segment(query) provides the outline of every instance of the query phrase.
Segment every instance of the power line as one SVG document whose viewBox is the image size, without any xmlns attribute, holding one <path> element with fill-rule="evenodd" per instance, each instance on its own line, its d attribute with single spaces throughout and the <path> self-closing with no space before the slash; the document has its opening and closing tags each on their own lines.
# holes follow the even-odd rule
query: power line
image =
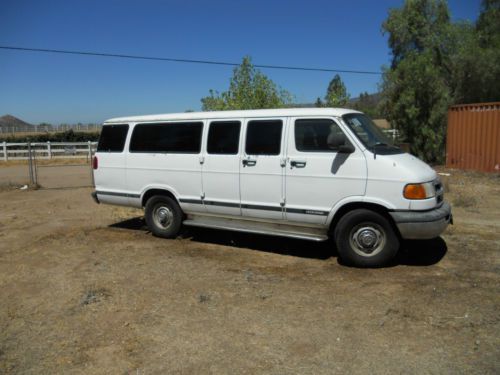
<svg viewBox="0 0 500 375">
<path fill-rule="evenodd" d="M 171 62 L 204 64 L 230 66 L 239 66 L 239 63 L 228 62 L 208 60 L 201 60 L 185 59 L 165 57 L 159 57 L 135 55 L 93 52 L 83 51 L 61 50 L 7 46 L 0 46 L 0 49 L 18 51 L 38 52 L 64 54 L 79 55 L 105 57 L 146 60 L 165 61 Z M 296 66 L 267 65 L 259 64 L 254 64 L 255 67 L 269 69 L 293 70 L 300 71 L 332 72 L 337 73 L 362 74 L 377 75 L 383 74 L 381 72 L 371 71 L 347 70 L 327 68 L 300 67 Z"/>
</svg>

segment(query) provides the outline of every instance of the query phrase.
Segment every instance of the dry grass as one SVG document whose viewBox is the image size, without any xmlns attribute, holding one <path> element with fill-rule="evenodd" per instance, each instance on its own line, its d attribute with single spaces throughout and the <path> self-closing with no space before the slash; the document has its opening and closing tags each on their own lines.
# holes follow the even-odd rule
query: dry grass
<svg viewBox="0 0 500 375">
<path fill-rule="evenodd" d="M 117 206 L 107 206 L 105 207 L 109 207 L 110 213 L 113 219 L 116 221 L 126 220 L 135 217 L 141 217 L 144 215 L 144 211 L 142 209 L 138 209 L 129 207 Z"/>
<path fill-rule="evenodd" d="M 99 288 L 94 285 L 90 285 L 92 286 L 87 287 L 84 293 L 83 294 L 81 301 L 81 305 L 87 305 L 95 303 L 98 303 L 110 297 L 111 296 L 111 292 L 106 288 Z"/>
<path fill-rule="evenodd" d="M 469 192 L 459 192 L 457 195 L 456 193 L 452 199 L 452 202 L 455 207 L 472 208 L 476 207 L 478 203 L 478 199 L 473 195 Z"/>
<path fill-rule="evenodd" d="M 440 175 L 445 191 L 445 198 L 450 201 L 454 207 L 458 207 L 470 210 L 482 207 L 487 194 L 491 194 L 491 188 L 498 186 L 500 179 L 500 174 L 490 174 L 471 171 L 447 170 L 438 167 L 438 171 L 448 173 L 449 175 Z"/>
<path fill-rule="evenodd" d="M 36 159 L 37 165 L 55 165 L 53 166 L 60 165 L 89 165 L 90 161 L 86 158 L 74 158 L 66 159 L 60 158 L 62 159 Z M 28 165 L 28 160 L 7 160 L 9 161 L 0 160 L 0 167 L 5 167 L 23 165 Z"/>
<path fill-rule="evenodd" d="M 143 225 L 142 210 L 94 204 L 89 195 L 91 189 L 43 189 L 36 191 L 3 191 L 0 198 L 0 374 L 9 374 L 324 374 L 441 373 L 500 374 L 500 251 L 500 180 L 490 175 L 473 176 L 455 171 L 450 172 L 448 200 L 460 199 L 460 194 L 477 196 L 474 209 L 453 206 L 454 223 L 439 240 L 404 242 L 400 253 L 391 267 L 376 269 L 356 269 L 339 265 L 332 242 L 319 243 L 232 232 L 187 228 L 180 238 L 169 240 L 153 237 Z"/>
<path fill-rule="evenodd" d="M 15 183 L 11 181 L 7 181 L 5 182 L 0 182 L 0 191 L 6 191 L 11 190 L 20 189 L 23 185 Z"/>
</svg>

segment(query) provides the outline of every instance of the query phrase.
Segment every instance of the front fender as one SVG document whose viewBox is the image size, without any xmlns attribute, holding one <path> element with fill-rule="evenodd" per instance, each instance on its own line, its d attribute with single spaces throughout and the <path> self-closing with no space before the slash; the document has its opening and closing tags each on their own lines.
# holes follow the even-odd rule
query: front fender
<svg viewBox="0 0 500 375">
<path fill-rule="evenodd" d="M 380 198 L 363 196 L 350 196 L 338 202 L 331 210 L 328 216 L 327 221 L 327 225 L 330 226 L 336 214 L 345 206 L 349 204 L 357 203 L 361 208 L 363 204 L 367 204 L 376 205 L 387 210 L 392 210 L 396 209 L 395 205 L 388 201 Z"/>
</svg>

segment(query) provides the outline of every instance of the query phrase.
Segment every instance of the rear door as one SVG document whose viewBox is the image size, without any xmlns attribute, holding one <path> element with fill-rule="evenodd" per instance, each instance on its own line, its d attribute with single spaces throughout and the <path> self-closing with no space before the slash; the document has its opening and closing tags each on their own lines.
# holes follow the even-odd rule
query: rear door
<svg viewBox="0 0 500 375">
<path fill-rule="evenodd" d="M 349 139 L 335 119 L 331 118 L 292 118 L 290 122 L 290 128 L 288 136 L 288 143 L 286 177 L 286 220 L 314 224 L 325 224 L 329 213 L 336 203 L 350 196 L 363 196 L 365 192 L 367 174 L 366 161 L 363 153 L 357 149 L 351 154 L 339 153 L 337 148 L 331 146 L 330 140 L 339 135 L 345 135 L 350 143 Z"/>
<path fill-rule="evenodd" d="M 234 120 L 213 120 L 208 123 L 208 127 L 206 147 L 203 158 L 202 171 L 203 199 L 205 210 L 209 213 L 215 214 L 241 216 L 240 201 L 239 171 L 240 161 L 239 149 L 242 121 L 238 119 Z"/>
<path fill-rule="evenodd" d="M 128 198 L 128 190 L 126 180 L 126 156 L 125 147 L 129 126 L 128 124 L 114 124 L 112 125 L 104 125 L 102 129 L 96 153 L 98 167 L 93 171 L 94 175 L 95 186 L 100 202 L 105 203 L 126 205 L 129 203 Z"/>
<path fill-rule="evenodd" d="M 245 126 L 245 140 L 239 167 L 240 175 L 241 209 L 242 215 L 247 217 L 280 220 L 284 218 L 283 208 L 284 204 L 284 149 L 283 144 L 285 133 L 285 118 L 269 118 L 267 119 L 247 119 Z"/>
</svg>

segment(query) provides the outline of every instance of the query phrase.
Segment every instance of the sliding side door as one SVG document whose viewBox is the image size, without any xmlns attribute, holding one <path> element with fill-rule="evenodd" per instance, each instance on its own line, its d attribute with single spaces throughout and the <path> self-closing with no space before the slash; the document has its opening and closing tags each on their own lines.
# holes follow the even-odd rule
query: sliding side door
<svg viewBox="0 0 500 375">
<path fill-rule="evenodd" d="M 242 215 L 247 217 L 277 220 L 282 220 L 284 215 L 283 211 L 284 199 L 284 174 L 283 143 L 285 132 L 285 118 L 271 118 L 269 119 L 252 119 L 246 121 L 244 149 L 242 155 L 239 168 L 240 172 L 240 186 Z"/>
<path fill-rule="evenodd" d="M 215 120 L 208 123 L 209 128 L 205 139 L 207 139 L 205 151 L 202 160 L 202 173 L 203 201 L 206 212 L 213 214 L 236 216 L 241 216 L 240 201 L 240 187 L 239 174 L 240 158 L 239 151 L 240 137 L 242 124 L 240 120 Z"/>
</svg>

